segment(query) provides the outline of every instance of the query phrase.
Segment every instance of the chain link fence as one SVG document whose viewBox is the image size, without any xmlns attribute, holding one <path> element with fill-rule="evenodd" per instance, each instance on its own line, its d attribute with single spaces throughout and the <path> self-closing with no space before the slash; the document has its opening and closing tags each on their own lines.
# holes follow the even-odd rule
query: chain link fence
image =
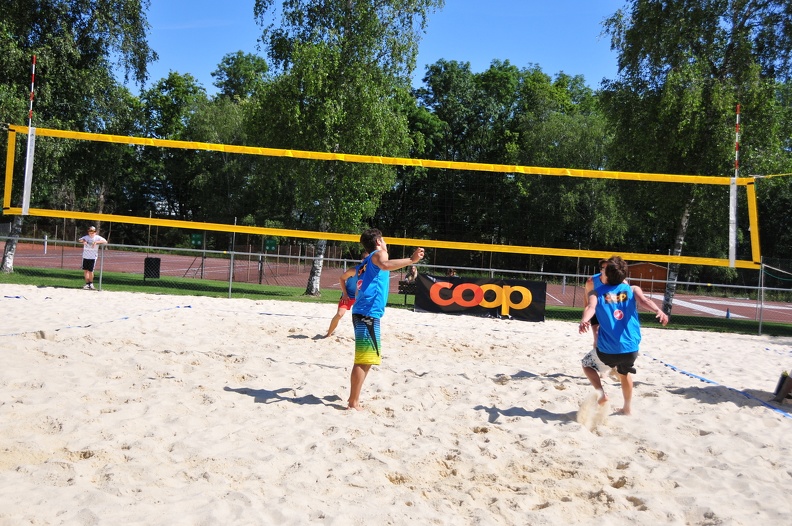
<svg viewBox="0 0 792 526">
<path fill-rule="evenodd" d="M 309 243 L 291 245 L 264 243 L 257 248 L 250 245 L 235 246 L 232 251 L 110 244 L 102 247 L 96 264 L 94 283 L 101 290 L 111 290 L 115 287 L 146 292 L 274 299 L 293 296 L 307 288 L 311 268 L 316 258 L 314 245 Z M 773 259 L 757 272 L 757 286 L 688 282 L 678 282 L 671 312 L 672 324 L 689 328 L 792 336 L 792 263 Z M 454 267 L 420 264 L 419 272 L 442 276 L 454 272 L 461 277 L 482 277 L 544 281 L 547 285 L 547 318 L 577 320 L 584 305 L 584 285 L 587 278 L 596 271 L 595 265 L 582 268 L 580 274 L 572 274 L 475 267 Z M 61 277 L 58 286 L 82 287 L 82 245 L 72 241 L 19 238 L 14 259 L 15 272 L 33 276 Z M 329 246 L 322 264 L 320 287 L 326 301 L 337 300 L 340 289 L 339 279 L 342 273 L 359 260 L 342 257 L 342 247 Z M 629 276 L 632 283 L 640 285 L 657 304 L 663 304 L 666 281 L 642 274 Z M 414 299 L 411 295 L 399 295 L 399 282 L 404 276 L 405 270 L 392 273 L 390 304 L 411 306 Z M 642 321 L 652 325 L 653 319 L 647 312 Z"/>
</svg>

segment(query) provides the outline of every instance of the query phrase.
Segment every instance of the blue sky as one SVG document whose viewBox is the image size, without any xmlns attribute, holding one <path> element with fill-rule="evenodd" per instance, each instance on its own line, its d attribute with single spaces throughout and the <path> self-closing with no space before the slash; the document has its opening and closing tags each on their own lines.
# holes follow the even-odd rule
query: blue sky
<svg viewBox="0 0 792 526">
<path fill-rule="evenodd" d="M 546 73 L 552 76 L 562 71 L 567 74 L 584 76 L 587 84 L 595 89 L 603 78 L 614 78 L 617 71 L 616 56 L 610 49 L 609 40 L 602 34 L 602 20 L 624 5 L 623 0 L 446 0 L 446 7 L 430 16 L 426 33 L 420 44 L 414 85 L 418 85 L 425 74 L 425 67 L 441 59 L 469 62 L 473 72 L 484 72 L 493 60 L 508 60 L 519 68 L 537 65 Z M 159 61 L 149 66 L 150 84 L 168 75 L 170 70 L 193 75 L 211 95 L 216 92 L 211 75 L 224 55 L 238 51 L 261 54 L 257 47 L 257 40 L 261 33 L 253 18 L 253 0 L 152 0 L 147 17 L 150 24 L 149 44 L 159 55 Z"/>
</svg>

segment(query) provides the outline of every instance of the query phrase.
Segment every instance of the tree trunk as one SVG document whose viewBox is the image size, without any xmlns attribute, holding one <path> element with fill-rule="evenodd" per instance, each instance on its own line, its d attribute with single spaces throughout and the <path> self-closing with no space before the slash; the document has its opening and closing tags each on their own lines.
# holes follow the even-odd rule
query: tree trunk
<svg viewBox="0 0 792 526">
<path fill-rule="evenodd" d="M 18 240 L 21 234 L 22 222 L 22 215 L 18 215 L 13 218 L 9 235 L 5 245 L 2 261 L 2 273 L 13 273 L 13 267 L 15 251 L 17 246 Z"/>
<path fill-rule="evenodd" d="M 668 270 L 667 283 L 662 307 L 664 312 L 670 316 L 673 304 L 673 300 L 675 295 L 680 265 L 677 263 L 670 263 Z M 684 241 L 690 218 L 691 210 L 695 198 L 690 197 L 687 202 L 683 211 L 676 236 L 672 254 L 677 256 L 681 255 Z"/>
<path fill-rule="evenodd" d="M 327 242 L 326 240 L 317 240 L 315 256 L 312 264 L 305 293 L 307 295 L 318 297 L 321 296 L 320 279 L 323 266 L 324 255 L 326 250 Z"/>
</svg>

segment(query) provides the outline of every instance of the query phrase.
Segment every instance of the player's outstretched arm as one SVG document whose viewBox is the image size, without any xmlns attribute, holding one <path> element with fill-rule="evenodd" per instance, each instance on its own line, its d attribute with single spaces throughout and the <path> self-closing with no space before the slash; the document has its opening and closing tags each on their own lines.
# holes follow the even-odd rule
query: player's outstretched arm
<svg viewBox="0 0 792 526">
<path fill-rule="evenodd" d="M 391 271 L 398 270 L 412 264 L 419 262 L 424 256 L 424 248 L 417 248 L 410 258 L 389 259 L 387 251 L 377 251 L 372 257 L 372 259 L 377 266 L 382 270 Z"/>
<path fill-rule="evenodd" d="M 632 286 L 633 292 L 639 303 L 642 305 L 648 310 L 655 313 L 658 320 L 663 326 L 667 325 L 669 319 L 668 315 L 649 298 L 645 295 L 639 286 Z"/>
</svg>

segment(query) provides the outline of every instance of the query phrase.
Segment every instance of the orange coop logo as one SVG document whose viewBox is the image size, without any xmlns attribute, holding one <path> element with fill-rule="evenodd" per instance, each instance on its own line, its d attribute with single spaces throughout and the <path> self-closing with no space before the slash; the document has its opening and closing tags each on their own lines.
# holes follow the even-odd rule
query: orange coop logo
<svg viewBox="0 0 792 526">
<path fill-rule="evenodd" d="M 508 285 L 464 283 L 460 284 L 455 287 L 452 283 L 439 281 L 433 284 L 430 289 L 429 293 L 431 301 L 440 306 L 450 306 L 455 304 L 464 308 L 469 308 L 478 306 L 489 309 L 500 307 L 500 314 L 507 317 L 511 309 L 521 310 L 526 308 L 533 302 L 532 293 L 528 288 L 521 286 L 512 286 Z M 450 298 L 443 298 L 441 294 L 446 289 L 452 289 Z"/>
</svg>

